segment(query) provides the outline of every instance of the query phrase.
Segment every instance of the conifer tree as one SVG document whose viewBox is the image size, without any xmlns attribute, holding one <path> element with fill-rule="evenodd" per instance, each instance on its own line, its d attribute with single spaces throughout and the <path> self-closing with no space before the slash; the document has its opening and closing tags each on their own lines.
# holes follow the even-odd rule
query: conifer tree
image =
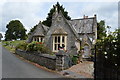
<svg viewBox="0 0 120 80">
<path fill-rule="evenodd" d="M 53 7 L 48 14 L 47 19 L 46 17 L 46 21 L 45 19 L 42 23 L 47 26 L 50 27 L 52 22 L 52 16 L 55 11 L 55 7 L 57 7 L 58 14 L 60 11 L 60 9 L 62 13 L 67 20 L 70 20 L 71 18 L 72 17 L 68 16 L 68 12 L 64 10 L 66 9 L 62 7 L 64 6 L 62 5 L 60 5 L 58 1 L 57 4 L 53 5 Z"/>
</svg>

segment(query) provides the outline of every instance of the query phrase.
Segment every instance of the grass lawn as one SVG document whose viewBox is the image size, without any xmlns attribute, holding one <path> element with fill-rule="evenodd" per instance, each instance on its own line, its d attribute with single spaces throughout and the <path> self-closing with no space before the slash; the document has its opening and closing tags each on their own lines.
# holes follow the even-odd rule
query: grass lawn
<svg viewBox="0 0 120 80">
<path fill-rule="evenodd" d="M 19 44 L 25 42 L 25 40 L 18 40 L 14 41 L 2 41 L 2 45 L 9 50 L 10 50 L 10 52 L 14 53 L 15 51 L 15 47 Z"/>
</svg>

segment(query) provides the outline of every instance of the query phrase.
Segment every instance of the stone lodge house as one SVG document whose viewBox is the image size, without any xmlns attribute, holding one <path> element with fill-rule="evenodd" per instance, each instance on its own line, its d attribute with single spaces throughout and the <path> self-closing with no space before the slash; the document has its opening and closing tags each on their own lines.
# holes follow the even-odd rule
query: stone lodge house
<svg viewBox="0 0 120 80">
<path fill-rule="evenodd" d="M 82 19 L 77 19 L 67 20 L 63 15 L 61 11 L 58 14 L 57 8 L 52 17 L 52 23 L 51 27 L 48 27 L 44 25 L 40 22 L 39 23 L 35 30 L 29 35 L 27 42 L 29 42 L 29 43 L 33 41 L 44 42 L 44 44 L 54 52 L 58 52 L 59 45 L 60 47 L 64 46 L 64 49 L 67 50 L 67 54 L 77 54 L 77 52 L 81 49 L 79 48 L 83 48 L 84 51 L 83 58 L 88 58 L 91 54 L 91 49 L 93 45 L 94 44 L 95 44 L 97 37 L 97 22 L 96 15 L 92 16 L 94 17 L 89 17 L 84 15 Z"/>
</svg>

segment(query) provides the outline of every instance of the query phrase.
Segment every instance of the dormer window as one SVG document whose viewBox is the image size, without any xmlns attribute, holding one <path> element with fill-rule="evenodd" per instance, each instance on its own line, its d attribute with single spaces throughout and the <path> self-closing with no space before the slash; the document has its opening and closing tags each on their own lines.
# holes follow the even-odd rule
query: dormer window
<svg viewBox="0 0 120 80">
<path fill-rule="evenodd" d="M 33 37 L 33 41 L 42 42 L 44 42 L 44 37 L 36 36 L 37 37 Z"/>
</svg>

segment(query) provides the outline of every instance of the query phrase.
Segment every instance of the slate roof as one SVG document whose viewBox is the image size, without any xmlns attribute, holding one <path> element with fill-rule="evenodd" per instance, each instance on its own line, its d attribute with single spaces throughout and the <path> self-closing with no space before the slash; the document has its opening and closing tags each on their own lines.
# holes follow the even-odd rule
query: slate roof
<svg viewBox="0 0 120 80">
<path fill-rule="evenodd" d="M 85 33 L 82 39 L 82 41 L 84 44 L 86 42 L 83 42 L 84 41 L 85 41 L 89 44 L 92 45 L 92 42 L 89 37 L 87 33 Z"/>
<path fill-rule="evenodd" d="M 34 35 L 35 36 L 45 36 L 46 32 L 47 33 L 49 29 L 50 28 L 46 26 L 41 23 L 41 20 L 38 25 L 34 31 L 28 36 L 28 40 L 27 41 L 28 43 L 32 41 Z"/>
<path fill-rule="evenodd" d="M 49 27 L 42 24 L 43 27 L 46 32 L 49 30 Z"/>
<path fill-rule="evenodd" d="M 62 16 L 66 22 L 70 27 L 77 39 L 79 39 L 79 36 L 75 30 L 69 22 L 64 16 L 60 10 L 59 14 L 62 15 Z"/>
<path fill-rule="evenodd" d="M 33 36 L 45 36 L 45 35 L 49 29 L 50 28 L 44 25 L 40 22 L 33 33 Z"/>
<path fill-rule="evenodd" d="M 75 30 L 77 33 L 93 33 L 95 31 L 93 31 L 95 23 L 95 19 L 94 21 L 95 17 L 90 17 L 92 18 L 87 18 L 83 19 L 85 18 L 79 19 L 77 19 L 69 20 L 69 22 Z"/>
</svg>

